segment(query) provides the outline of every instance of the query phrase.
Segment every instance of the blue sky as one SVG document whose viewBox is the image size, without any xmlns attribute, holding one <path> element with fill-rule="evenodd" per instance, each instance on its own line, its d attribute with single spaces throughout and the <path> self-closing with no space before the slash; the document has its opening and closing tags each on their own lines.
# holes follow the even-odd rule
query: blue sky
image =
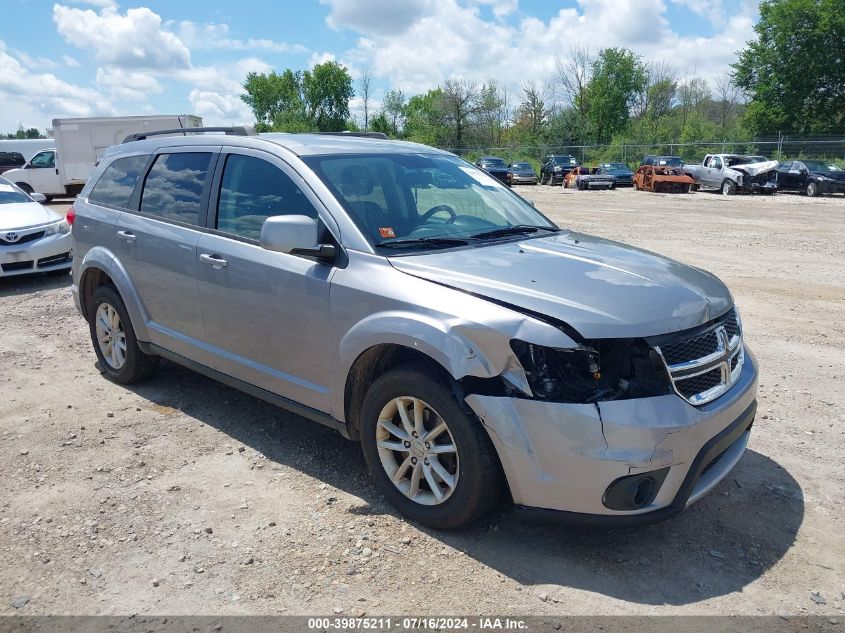
<svg viewBox="0 0 845 633">
<path fill-rule="evenodd" d="M 726 72 L 736 53 L 753 34 L 759 0 L 395 0 L 233 1 L 197 0 L 163 1 L 153 0 L 6 0 L 0 30 L 0 131 L 13 131 L 18 126 L 46 128 L 54 117 L 157 113 L 190 113 L 202 115 L 208 124 L 251 123 L 250 113 L 238 98 L 246 72 L 307 68 L 319 61 L 334 59 L 347 66 L 355 79 L 367 68 L 375 79 L 372 109 L 377 109 L 385 90 L 398 86 L 408 95 L 421 92 L 452 76 L 480 83 L 493 79 L 508 88 L 515 101 L 525 80 L 548 85 L 550 100 L 554 99 L 555 57 L 565 58 L 572 44 L 588 45 L 594 51 L 606 46 L 629 46 L 646 60 L 670 63 L 679 77 L 699 76 L 711 82 Z M 353 113 L 360 113 L 360 97 L 352 100 Z"/>
</svg>

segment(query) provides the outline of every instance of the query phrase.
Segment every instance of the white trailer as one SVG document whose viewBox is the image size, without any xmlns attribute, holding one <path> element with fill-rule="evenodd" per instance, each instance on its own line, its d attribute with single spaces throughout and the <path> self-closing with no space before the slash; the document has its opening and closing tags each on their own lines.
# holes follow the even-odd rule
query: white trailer
<svg viewBox="0 0 845 633">
<path fill-rule="evenodd" d="M 45 149 L 54 149 L 56 145 L 54 137 L 44 139 L 4 139 L 0 140 L 0 152 L 15 152 L 20 153 L 27 162 L 38 152 Z"/>
<path fill-rule="evenodd" d="M 35 154 L 23 168 L 6 171 L 3 176 L 26 191 L 42 193 L 49 198 L 77 195 L 109 146 L 119 144 L 131 134 L 168 129 L 185 129 L 202 127 L 202 118 L 194 115 L 156 115 L 146 116 L 53 119 L 53 132 L 55 140 L 55 149 L 46 149 Z"/>
</svg>

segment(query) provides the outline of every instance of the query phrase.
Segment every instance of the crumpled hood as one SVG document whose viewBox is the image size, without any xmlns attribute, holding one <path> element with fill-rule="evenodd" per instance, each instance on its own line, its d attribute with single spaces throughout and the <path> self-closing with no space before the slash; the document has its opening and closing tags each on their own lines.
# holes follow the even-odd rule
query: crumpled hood
<svg viewBox="0 0 845 633">
<path fill-rule="evenodd" d="M 415 276 L 561 320 L 573 327 L 585 338 L 618 338 L 655 336 L 698 326 L 726 312 L 733 304 L 730 292 L 722 282 L 712 274 L 646 251 L 608 240 L 566 231 L 542 238 L 525 239 L 477 248 L 390 258 L 390 262 L 396 269 Z"/>
<path fill-rule="evenodd" d="M 61 215 L 47 208 L 36 202 L 23 202 L 21 203 L 12 203 L 0 204 L 0 232 L 22 229 L 46 224 L 58 221 L 62 219 Z"/>
<path fill-rule="evenodd" d="M 745 164 L 739 164 L 731 166 L 730 169 L 742 170 L 752 177 L 769 171 L 776 170 L 779 165 L 778 161 L 766 161 L 762 162 Z"/>
</svg>

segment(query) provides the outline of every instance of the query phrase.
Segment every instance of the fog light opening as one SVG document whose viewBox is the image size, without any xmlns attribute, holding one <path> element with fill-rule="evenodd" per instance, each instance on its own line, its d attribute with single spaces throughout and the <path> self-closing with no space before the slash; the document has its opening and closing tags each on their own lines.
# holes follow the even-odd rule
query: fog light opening
<svg viewBox="0 0 845 633">
<path fill-rule="evenodd" d="M 646 504 L 649 500 L 654 487 L 655 481 L 653 478 L 649 477 L 640 481 L 636 488 L 633 500 L 634 506 L 638 508 Z"/>
</svg>

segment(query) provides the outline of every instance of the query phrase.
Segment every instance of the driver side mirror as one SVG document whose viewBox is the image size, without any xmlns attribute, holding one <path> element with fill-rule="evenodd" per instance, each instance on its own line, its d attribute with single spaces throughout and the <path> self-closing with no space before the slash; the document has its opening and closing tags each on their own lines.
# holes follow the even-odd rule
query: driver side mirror
<svg viewBox="0 0 845 633">
<path fill-rule="evenodd" d="M 281 215 L 268 217 L 262 225 L 260 237 L 260 246 L 266 250 L 296 255 L 305 255 L 312 256 L 322 259 L 333 259 L 337 251 L 333 245 L 318 243 L 319 228 L 317 220 L 303 215 Z"/>
</svg>

